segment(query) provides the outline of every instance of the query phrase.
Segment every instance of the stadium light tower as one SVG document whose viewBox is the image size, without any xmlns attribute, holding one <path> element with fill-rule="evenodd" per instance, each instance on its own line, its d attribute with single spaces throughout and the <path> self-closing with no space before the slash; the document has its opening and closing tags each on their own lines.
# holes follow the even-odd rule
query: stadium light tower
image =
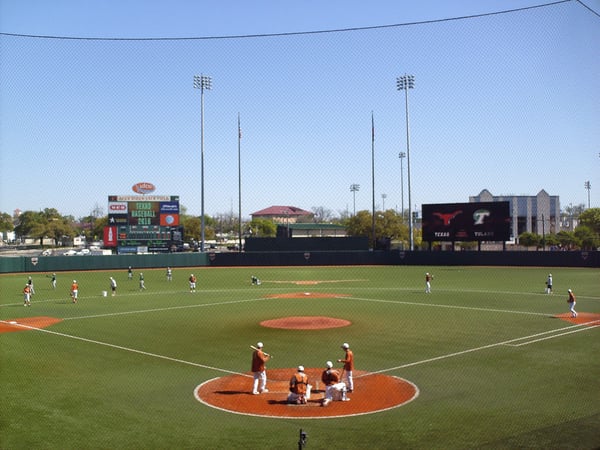
<svg viewBox="0 0 600 450">
<path fill-rule="evenodd" d="M 356 215 L 356 208 L 355 204 L 356 192 L 359 191 L 360 187 L 360 185 L 358 184 L 351 184 L 350 189 L 350 190 L 353 194 L 353 215 Z"/>
<path fill-rule="evenodd" d="M 403 159 L 407 157 L 405 152 L 401 152 L 400 151 L 399 156 L 401 163 L 401 216 L 404 220 L 404 190 L 403 171 Z"/>
<path fill-rule="evenodd" d="M 586 181 L 584 184 L 585 189 L 587 190 L 588 204 L 588 209 L 590 209 L 590 197 L 591 183 L 590 181 Z"/>
<path fill-rule="evenodd" d="M 414 88 L 414 76 L 406 74 L 397 78 L 397 90 L 405 90 L 405 101 L 406 123 L 406 146 L 407 168 L 408 199 L 409 229 L 409 233 L 410 251 L 414 250 L 414 236 L 412 212 L 411 191 L 410 160 L 410 144 L 409 121 L 408 92 L 408 90 Z"/>
<path fill-rule="evenodd" d="M 212 89 L 212 81 L 209 76 L 201 75 L 195 75 L 193 84 L 194 88 L 201 90 L 201 238 L 200 251 L 204 253 L 205 239 L 205 234 L 204 189 L 205 180 L 204 173 L 204 91 Z"/>
</svg>

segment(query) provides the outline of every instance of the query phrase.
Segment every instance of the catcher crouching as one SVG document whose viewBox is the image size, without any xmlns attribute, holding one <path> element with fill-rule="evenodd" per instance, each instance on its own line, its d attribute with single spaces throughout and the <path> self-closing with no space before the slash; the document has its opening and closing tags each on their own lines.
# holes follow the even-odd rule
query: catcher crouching
<svg viewBox="0 0 600 450">
<path fill-rule="evenodd" d="M 310 398 L 312 386 L 308 382 L 308 377 L 304 372 L 304 368 L 301 364 L 290 380 L 289 387 L 290 392 L 287 399 L 288 403 L 297 404 L 306 404 Z"/>
</svg>

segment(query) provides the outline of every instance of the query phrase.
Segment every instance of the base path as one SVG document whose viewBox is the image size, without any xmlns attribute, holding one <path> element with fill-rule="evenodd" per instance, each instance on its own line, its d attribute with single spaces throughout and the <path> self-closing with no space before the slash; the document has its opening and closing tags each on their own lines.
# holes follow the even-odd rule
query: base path
<svg viewBox="0 0 600 450">
<path fill-rule="evenodd" d="M 325 407 L 320 406 L 324 395 L 324 388 L 320 382 L 322 368 L 307 368 L 306 373 L 313 388 L 311 398 L 306 405 L 287 404 L 289 380 L 295 371 L 294 367 L 286 369 L 267 369 L 269 392 L 256 395 L 252 394 L 253 377 L 251 373 L 227 376 L 210 380 L 196 387 L 194 393 L 197 400 L 208 406 L 238 414 L 280 418 L 328 418 L 370 414 L 398 407 L 415 399 L 419 393 L 418 388 L 409 381 L 396 377 L 380 374 L 372 374 L 362 371 L 354 371 L 354 392 L 348 394 L 349 402 L 334 401 Z M 317 389 L 317 380 L 319 380 L 319 389 Z"/>
<path fill-rule="evenodd" d="M 579 325 L 598 326 L 600 325 L 600 314 L 594 313 L 578 312 L 577 317 L 573 318 L 570 312 L 566 313 L 560 314 L 554 316 L 568 322 Z"/>
<path fill-rule="evenodd" d="M 0 333 L 4 333 L 25 331 L 37 328 L 45 328 L 62 321 L 61 319 L 43 316 L 34 317 L 20 318 L 6 320 L 0 320 Z"/>
</svg>

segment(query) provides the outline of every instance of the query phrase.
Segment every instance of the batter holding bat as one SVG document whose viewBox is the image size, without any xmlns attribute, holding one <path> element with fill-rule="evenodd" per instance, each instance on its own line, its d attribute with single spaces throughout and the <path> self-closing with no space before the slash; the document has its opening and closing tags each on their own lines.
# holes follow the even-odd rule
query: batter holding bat
<svg viewBox="0 0 600 450">
<path fill-rule="evenodd" d="M 326 406 L 331 402 L 335 400 L 340 401 L 347 401 L 351 400 L 346 395 L 347 392 L 345 383 L 340 382 L 340 375 L 338 371 L 333 368 L 333 363 L 330 361 L 326 361 L 326 368 L 322 373 L 321 379 L 325 386 L 325 396 L 321 403 L 321 406 Z"/>
<path fill-rule="evenodd" d="M 345 352 L 345 357 L 342 359 L 338 359 L 338 361 L 344 364 L 343 368 L 344 370 L 341 377 L 342 379 L 345 374 L 346 379 L 347 392 L 353 392 L 354 388 L 353 381 L 354 359 L 353 353 L 348 343 L 344 343 L 341 347 Z"/>
<path fill-rule="evenodd" d="M 272 356 L 262 350 L 263 346 L 263 342 L 257 342 L 256 347 L 252 346 L 250 347 L 254 349 L 252 356 L 252 362 L 251 369 L 253 373 L 253 389 L 252 393 L 255 395 L 268 392 L 268 390 L 266 386 L 267 382 L 266 368 L 265 364 Z M 260 391 L 259 388 L 259 380 L 260 382 Z"/>
</svg>

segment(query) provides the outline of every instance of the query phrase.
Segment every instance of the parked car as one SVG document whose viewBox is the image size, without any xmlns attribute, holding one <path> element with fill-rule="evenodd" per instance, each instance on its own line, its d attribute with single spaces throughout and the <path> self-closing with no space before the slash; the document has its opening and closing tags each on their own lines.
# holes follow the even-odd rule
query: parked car
<svg viewBox="0 0 600 450">
<path fill-rule="evenodd" d="M 73 249 L 69 250 L 63 253 L 64 256 L 72 256 L 77 254 L 78 253 L 74 250 Z"/>
<path fill-rule="evenodd" d="M 90 251 L 91 250 L 83 248 L 85 249 L 82 249 L 75 253 L 78 255 L 86 255 L 90 254 Z"/>
<path fill-rule="evenodd" d="M 45 250 L 40 254 L 43 256 L 48 256 L 52 255 L 52 251 L 51 249 L 47 249 Z"/>
</svg>

